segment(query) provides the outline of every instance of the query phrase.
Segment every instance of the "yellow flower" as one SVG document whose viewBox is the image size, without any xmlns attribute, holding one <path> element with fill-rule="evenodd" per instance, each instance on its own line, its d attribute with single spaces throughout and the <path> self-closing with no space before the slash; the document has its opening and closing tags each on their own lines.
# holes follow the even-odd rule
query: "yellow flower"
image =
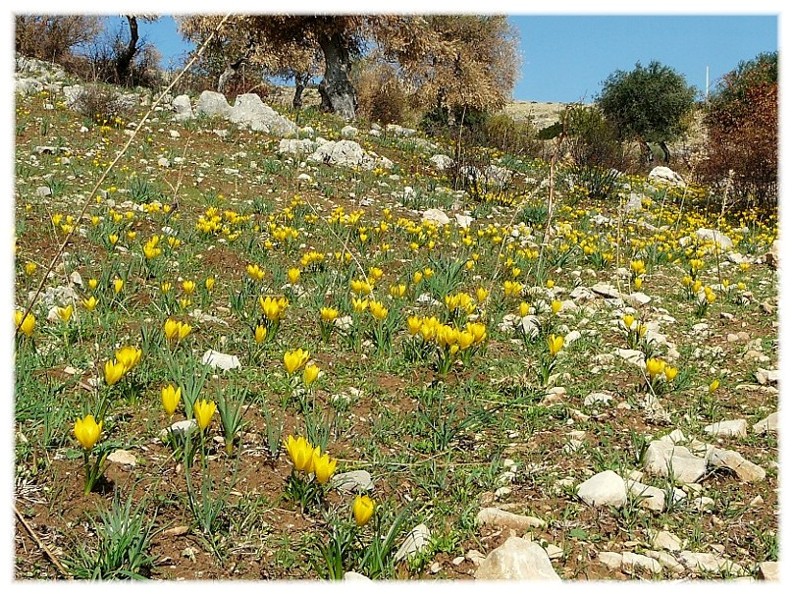
<svg viewBox="0 0 792 594">
<path fill-rule="evenodd" d="M 482 287 L 480 287 L 476 289 L 476 296 L 477 300 L 479 303 L 483 303 L 487 298 L 489 294 L 489 292 L 486 288 Z"/>
<path fill-rule="evenodd" d="M 300 277 L 301 273 L 300 269 L 296 268 L 290 268 L 287 273 L 288 278 L 291 285 L 293 285 L 297 283 Z"/>
<path fill-rule="evenodd" d="M 664 361 L 660 359 L 655 358 L 651 358 L 646 361 L 646 369 L 650 379 L 652 379 L 661 373 L 663 373 L 666 365 Z"/>
<path fill-rule="evenodd" d="M 672 382 L 676 377 L 678 373 L 678 369 L 672 366 L 666 366 L 664 370 L 665 377 L 668 382 Z"/>
<path fill-rule="evenodd" d="M 255 330 L 255 341 L 259 344 L 263 342 L 267 334 L 267 330 L 264 326 L 258 325 Z"/>
<path fill-rule="evenodd" d="M 92 278 L 88 280 L 88 285 L 90 290 L 92 290 L 92 291 L 96 289 L 98 285 L 98 280 L 94 278 Z"/>
<path fill-rule="evenodd" d="M 635 320 L 634 316 L 633 316 L 629 314 L 625 314 L 622 319 L 623 322 L 625 326 L 628 330 L 631 329 Z"/>
<path fill-rule="evenodd" d="M 32 334 L 35 326 L 35 317 L 32 313 L 28 313 L 23 319 L 24 312 L 17 310 L 15 313 L 15 327 L 29 338 Z"/>
<path fill-rule="evenodd" d="M 385 319 L 388 315 L 388 309 L 383 306 L 380 302 L 373 300 L 369 302 L 369 309 L 372 315 L 376 320 L 381 321 Z"/>
<path fill-rule="evenodd" d="M 562 307 L 562 302 L 558 300 L 553 300 L 551 303 L 551 310 L 553 314 L 558 314 L 560 311 Z"/>
<path fill-rule="evenodd" d="M 191 331 L 192 327 L 188 324 L 179 322 L 178 333 L 178 340 L 180 341 L 184 339 Z"/>
<path fill-rule="evenodd" d="M 326 307 L 321 307 L 320 313 L 322 321 L 329 323 L 333 322 L 337 318 L 339 314 L 338 310 L 334 308 Z"/>
<path fill-rule="evenodd" d="M 558 354 L 563 347 L 564 343 L 564 339 L 562 336 L 550 335 L 547 340 L 549 351 L 551 356 L 554 357 Z"/>
<path fill-rule="evenodd" d="M 308 363 L 304 369 L 303 374 L 303 381 L 306 386 L 311 386 L 318 376 L 320 371 L 319 367 L 312 363 Z"/>
<path fill-rule="evenodd" d="M 367 299 L 363 299 L 353 298 L 352 301 L 353 306 L 353 310 L 357 313 L 361 313 L 366 310 L 369 306 L 369 302 Z"/>
<path fill-rule="evenodd" d="M 265 275 L 264 271 L 256 264 L 248 264 L 246 268 L 247 273 L 249 277 L 255 281 L 262 281 Z"/>
<path fill-rule="evenodd" d="M 718 388 L 720 384 L 720 383 L 719 379 L 714 379 L 710 384 L 708 390 L 710 394 L 713 394 Z"/>
<path fill-rule="evenodd" d="M 641 277 L 636 277 L 633 282 L 634 282 L 634 286 L 636 290 L 640 290 L 642 286 L 643 280 Z"/>
<path fill-rule="evenodd" d="M 113 285 L 114 291 L 117 295 L 123 289 L 124 283 L 123 279 L 119 278 L 115 278 L 113 282 Z"/>
<path fill-rule="evenodd" d="M 424 276 L 422 272 L 420 271 L 416 271 L 413 276 L 413 284 L 418 284 L 423 280 Z"/>
<path fill-rule="evenodd" d="M 475 344 L 478 344 L 482 342 L 486 339 L 486 326 L 482 323 L 477 322 L 473 323 L 469 322 L 466 327 L 468 332 L 469 332 L 473 335 Z"/>
<path fill-rule="evenodd" d="M 272 322 L 277 322 L 281 320 L 285 310 L 288 305 L 288 301 L 283 297 L 274 298 L 269 296 L 265 298 L 259 296 L 259 304 L 262 311 L 267 319 Z"/>
<path fill-rule="evenodd" d="M 27 262 L 25 265 L 25 271 L 26 275 L 31 276 L 36 272 L 38 265 L 34 262 Z"/>
<path fill-rule="evenodd" d="M 207 277 L 205 281 L 205 287 L 207 291 L 211 291 L 216 283 L 216 279 L 213 277 Z"/>
<path fill-rule="evenodd" d="M 163 329 L 165 335 L 168 340 L 172 340 L 178 336 L 179 328 L 179 322 L 178 322 L 170 318 L 165 321 Z"/>
<path fill-rule="evenodd" d="M 200 429 L 203 430 L 209 425 L 216 410 L 216 405 L 213 401 L 209 401 L 202 399 L 195 402 L 193 409 L 193 413 L 196 421 Z"/>
<path fill-rule="evenodd" d="M 552 279 L 548 279 L 546 282 L 546 287 L 550 289 L 554 288 L 555 284 L 555 283 Z"/>
<path fill-rule="evenodd" d="M 288 453 L 296 470 L 308 473 L 313 471 L 314 449 L 312 445 L 302 436 L 296 439 L 290 434 L 285 441 L 285 446 Z"/>
<path fill-rule="evenodd" d="M 389 288 L 389 292 L 392 297 L 397 298 L 404 297 L 406 293 L 406 285 L 402 284 L 396 284 L 398 285 L 393 285 Z"/>
<path fill-rule="evenodd" d="M 365 495 L 362 496 L 358 495 L 355 499 L 352 507 L 353 513 L 356 523 L 359 527 L 364 525 L 369 522 L 374 512 L 375 507 L 375 503 L 369 496 Z"/>
<path fill-rule="evenodd" d="M 337 463 L 337 459 L 332 458 L 326 453 L 320 456 L 320 449 L 317 447 L 314 451 L 312 457 L 312 463 L 313 471 L 317 481 L 320 484 L 325 484 L 335 471 Z"/>
<path fill-rule="evenodd" d="M 181 398 L 181 391 L 180 387 L 176 388 L 172 385 L 167 386 L 162 388 L 161 393 L 162 404 L 165 411 L 169 416 L 174 414 L 175 411 Z"/>
<path fill-rule="evenodd" d="M 519 315 L 522 317 L 527 316 L 530 310 L 530 306 L 525 302 L 521 302 L 519 306 Z"/>
<path fill-rule="evenodd" d="M 195 289 L 195 282 L 190 280 L 186 280 L 182 282 L 182 289 L 185 294 L 189 295 L 193 293 Z"/>
<path fill-rule="evenodd" d="M 93 415 L 88 415 L 81 419 L 77 419 L 74 426 L 74 435 L 85 450 L 90 450 L 98 441 L 101 434 L 103 422 L 96 423 Z"/>
<path fill-rule="evenodd" d="M 420 330 L 423 321 L 422 318 L 413 315 L 408 317 L 407 320 L 408 331 L 411 336 L 416 335 Z"/>
<path fill-rule="evenodd" d="M 129 371 L 139 363 L 142 355 L 142 350 L 132 346 L 126 346 L 116 351 L 115 356 L 117 361 L 123 365 L 125 369 L 125 373 Z"/>
<path fill-rule="evenodd" d="M 284 357 L 284 365 L 288 373 L 292 374 L 302 367 L 308 361 L 310 354 L 302 349 L 297 349 L 295 350 L 285 352 Z"/>
<path fill-rule="evenodd" d="M 87 299 L 83 299 L 82 302 L 85 308 L 90 312 L 94 311 L 95 308 L 98 303 L 97 299 L 93 296 L 91 296 L 91 297 Z"/>
<path fill-rule="evenodd" d="M 116 361 L 107 360 L 104 366 L 104 371 L 105 381 L 108 386 L 112 386 L 116 383 L 123 377 L 127 370 L 123 363 Z"/>
</svg>

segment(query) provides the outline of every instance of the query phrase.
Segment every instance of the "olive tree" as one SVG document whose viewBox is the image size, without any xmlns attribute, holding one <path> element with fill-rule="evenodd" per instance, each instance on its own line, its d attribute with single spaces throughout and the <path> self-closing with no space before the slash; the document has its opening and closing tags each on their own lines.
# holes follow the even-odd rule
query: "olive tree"
<svg viewBox="0 0 792 594">
<path fill-rule="evenodd" d="M 507 41 L 507 51 L 503 51 L 502 39 L 473 42 L 483 31 L 504 30 L 505 18 L 455 16 L 441 17 L 414 15 L 241 15 L 229 18 L 217 36 L 215 55 L 222 54 L 231 68 L 242 59 L 259 66 L 268 74 L 291 72 L 295 74 L 310 73 L 318 55 L 323 63 L 322 79 L 318 87 L 322 109 L 333 112 L 347 119 L 354 118 L 357 105 L 355 90 L 350 77 L 354 62 L 375 47 L 384 62 L 395 65 L 403 80 L 409 80 L 415 89 L 431 89 L 436 98 L 438 91 L 450 102 L 464 101 L 475 105 L 496 103 L 510 93 L 514 80 L 515 60 L 500 60 L 500 54 L 514 56 L 513 41 Z M 196 15 L 180 18 L 180 30 L 184 36 L 199 44 L 219 25 L 221 17 Z M 500 90 L 493 95 L 494 86 Z"/>
<path fill-rule="evenodd" d="M 603 88 L 597 102 L 608 120 L 614 124 L 622 139 L 634 139 L 642 142 L 651 161 L 649 142 L 658 143 L 664 154 L 664 161 L 669 161 L 670 154 L 666 143 L 684 135 L 686 117 L 693 111 L 696 89 L 688 85 L 684 77 L 671 68 L 653 60 L 648 66 L 644 68 L 639 62 L 631 72 L 619 70 L 611 74 L 603 84 Z"/>
</svg>

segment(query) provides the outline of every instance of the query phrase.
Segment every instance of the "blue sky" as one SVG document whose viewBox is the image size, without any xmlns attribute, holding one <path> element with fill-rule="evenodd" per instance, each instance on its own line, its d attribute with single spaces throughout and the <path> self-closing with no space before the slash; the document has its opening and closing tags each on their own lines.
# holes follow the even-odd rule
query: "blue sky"
<svg viewBox="0 0 792 594">
<path fill-rule="evenodd" d="M 514 15 L 509 18 L 519 32 L 522 61 L 520 77 L 513 93 L 514 99 L 525 100 L 574 102 L 594 100 L 607 76 L 617 70 L 631 70 L 639 60 L 644 65 L 656 60 L 673 68 L 704 94 L 707 65 L 710 71 L 710 89 L 714 88 L 717 80 L 743 60 L 751 59 L 761 52 L 774 51 L 778 46 L 778 20 L 776 16 L 710 15 L 631 15 Z M 177 66 L 190 46 L 181 39 L 172 16 L 151 24 L 141 24 L 141 31 L 159 50 L 163 57 L 162 66 Z"/>
</svg>

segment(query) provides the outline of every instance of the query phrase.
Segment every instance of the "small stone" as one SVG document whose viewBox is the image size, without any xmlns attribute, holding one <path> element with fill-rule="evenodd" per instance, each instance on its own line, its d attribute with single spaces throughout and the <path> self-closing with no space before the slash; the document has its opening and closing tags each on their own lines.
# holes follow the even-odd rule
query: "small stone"
<svg viewBox="0 0 792 594">
<path fill-rule="evenodd" d="M 606 405 L 610 403 L 613 397 L 612 394 L 604 392 L 597 392 L 589 394 L 585 397 L 584 401 L 584 405 L 590 406 L 596 403 L 601 403 Z"/>
<path fill-rule="evenodd" d="M 553 560 L 555 559 L 559 559 L 563 558 L 564 554 L 563 549 L 555 545 L 551 544 L 547 544 L 545 548 L 549 559 Z"/>
<path fill-rule="evenodd" d="M 760 385 L 764 385 L 770 383 L 778 383 L 778 370 L 768 370 L 759 368 L 755 374 L 757 381 Z"/>
<path fill-rule="evenodd" d="M 451 563 L 455 566 L 459 566 L 460 565 L 465 561 L 465 557 L 464 556 L 460 556 L 454 558 Z"/>
<path fill-rule="evenodd" d="M 607 283 L 601 282 L 596 284 L 591 287 L 591 291 L 598 295 L 608 298 L 620 298 L 621 295 L 618 289 Z"/>
<path fill-rule="evenodd" d="M 353 571 L 344 572 L 343 581 L 366 581 L 371 582 L 372 580 L 364 575 Z"/>
<path fill-rule="evenodd" d="M 737 420 L 732 420 L 722 421 L 709 425 L 704 428 L 704 432 L 717 436 L 724 436 L 747 437 L 747 422 L 743 419 L 739 419 Z"/>
<path fill-rule="evenodd" d="M 656 549 L 662 549 L 670 551 L 678 551 L 682 549 L 682 542 L 680 538 L 673 534 L 667 531 L 658 531 L 652 540 L 652 546 Z"/>
<path fill-rule="evenodd" d="M 163 534 L 164 536 L 171 537 L 183 536 L 189 532 L 189 526 L 183 525 L 179 525 L 164 531 Z"/>
<path fill-rule="evenodd" d="M 684 566 L 677 562 L 673 556 L 664 551 L 650 551 L 646 551 L 646 556 L 656 560 L 665 568 L 674 573 L 680 573 L 684 572 Z"/>
<path fill-rule="evenodd" d="M 675 480 L 685 483 L 692 483 L 697 481 L 706 473 L 707 461 L 694 455 L 685 447 L 676 445 L 672 439 L 665 440 L 664 439 L 651 441 L 644 455 L 643 463 L 645 470 L 652 474 L 665 477 L 671 475 Z"/>
<path fill-rule="evenodd" d="M 610 569 L 615 570 L 620 570 L 622 565 L 622 554 L 616 552 L 604 551 L 599 553 L 597 557 L 598 561 Z"/>
<path fill-rule="evenodd" d="M 630 349 L 617 349 L 615 352 L 617 356 L 618 356 L 630 363 L 631 363 L 643 366 L 645 363 L 645 356 L 643 352 L 638 350 Z"/>
<path fill-rule="evenodd" d="M 181 556 L 188 559 L 194 563 L 196 562 L 196 550 L 191 547 L 187 547 L 182 551 Z"/>
<path fill-rule="evenodd" d="M 773 411 L 769 416 L 753 425 L 753 433 L 761 434 L 769 431 L 772 432 L 777 433 L 778 429 L 778 413 Z"/>
<path fill-rule="evenodd" d="M 170 167 L 170 162 L 167 158 L 163 157 L 160 157 L 157 162 L 157 164 L 161 167 L 166 167 L 164 168 Z"/>
<path fill-rule="evenodd" d="M 658 488 L 640 483 L 640 482 L 627 480 L 627 485 L 632 495 L 639 500 L 638 506 L 649 509 L 656 512 L 662 512 L 665 508 L 665 492 Z"/>
<path fill-rule="evenodd" d="M 738 575 L 744 572 L 742 567 L 718 555 L 707 553 L 683 551 L 678 554 L 680 562 L 688 569 L 692 571 L 703 571 L 711 573 L 718 573 L 725 572 L 732 575 Z"/>
<path fill-rule="evenodd" d="M 441 565 L 439 562 L 435 562 L 431 565 L 430 569 L 430 573 L 434 574 L 438 573 L 441 569 Z"/>
<path fill-rule="evenodd" d="M 430 208 L 422 213 L 422 221 L 427 221 L 432 222 L 440 226 L 447 225 L 450 221 L 449 217 L 441 210 L 436 208 Z"/>
<path fill-rule="evenodd" d="M 692 501 L 692 504 L 695 510 L 701 512 L 708 512 L 714 510 L 715 501 L 709 497 L 703 496 L 697 498 Z"/>
<path fill-rule="evenodd" d="M 538 518 L 516 514 L 493 507 L 489 507 L 481 510 L 477 515 L 476 520 L 477 524 L 486 525 L 492 525 L 504 528 L 510 528 L 519 531 L 526 531 L 535 528 L 541 528 L 546 526 L 546 522 Z"/>
<path fill-rule="evenodd" d="M 428 546 L 431 535 L 428 527 L 424 524 L 418 524 L 407 536 L 393 558 L 397 562 L 420 552 Z"/>
<path fill-rule="evenodd" d="M 241 363 L 236 355 L 230 355 L 209 349 L 205 352 L 202 359 L 202 364 L 221 369 L 225 371 L 237 368 L 241 368 Z"/>
<path fill-rule="evenodd" d="M 342 492 L 350 493 L 370 491 L 373 490 L 374 486 L 370 473 L 365 470 L 355 470 L 350 472 L 335 474 L 330 481 L 330 486 Z"/>
<path fill-rule="evenodd" d="M 474 576 L 479 580 L 497 580 L 501 579 L 524 580 L 547 580 L 560 581 L 560 578 L 553 568 L 545 550 L 538 543 L 515 537 L 510 537 L 499 547 L 490 552 L 480 565 Z"/>
<path fill-rule="evenodd" d="M 465 558 L 469 561 L 474 564 L 477 568 L 486 557 L 479 551 L 475 549 L 471 549 L 465 554 Z"/>
<path fill-rule="evenodd" d="M 627 495 L 625 481 L 617 474 L 611 470 L 598 473 L 578 486 L 577 494 L 582 500 L 588 504 L 596 507 L 603 506 L 612 506 L 618 508 L 624 505 L 627 501 Z"/>
<path fill-rule="evenodd" d="M 760 563 L 759 568 L 760 575 L 763 580 L 774 581 L 779 581 L 780 577 L 779 574 L 779 563 L 772 561 L 768 561 Z"/>
<path fill-rule="evenodd" d="M 107 456 L 108 461 L 119 465 L 132 467 L 136 467 L 136 458 L 130 451 L 122 449 L 117 449 Z"/>
<path fill-rule="evenodd" d="M 174 423 L 168 428 L 163 429 L 160 434 L 160 439 L 166 438 L 169 431 L 170 433 L 183 435 L 197 427 L 197 422 L 193 419 L 185 419 L 187 420 L 178 421 Z"/>
<path fill-rule="evenodd" d="M 625 302 L 634 307 L 639 307 L 647 304 L 651 301 L 651 297 L 642 292 L 634 292 L 624 296 Z"/>
<path fill-rule="evenodd" d="M 747 482 L 755 482 L 763 480 L 766 475 L 765 469 L 745 459 L 737 452 L 730 450 L 723 450 L 719 448 L 713 447 L 710 451 L 707 459 L 710 464 L 716 467 L 724 467 L 728 468 L 736 473 L 740 480 Z"/>
<path fill-rule="evenodd" d="M 624 569 L 629 571 L 637 569 L 647 570 L 653 573 L 658 573 L 662 572 L 662 566 L 658 561 L 647 556 L 625 551 L 622 555 L 622 566 Z"/>
</svg>

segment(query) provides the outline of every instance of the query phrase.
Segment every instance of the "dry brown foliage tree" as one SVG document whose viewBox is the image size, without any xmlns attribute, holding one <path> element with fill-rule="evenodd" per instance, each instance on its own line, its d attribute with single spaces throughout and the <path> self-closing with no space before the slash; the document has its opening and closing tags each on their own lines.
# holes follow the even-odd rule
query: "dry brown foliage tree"
<svg viewBox="0 0 792 594">
<path fill-rule="evenodd" d="M 384 62 L 397 66 L 400 76 L 409 81 L 415 91 L 431 85 L 426 91 L 435 100 L 440 92 L 444 101 L 451 105 L 464 103 L 473 106 L 496 106 L 506 100 L 514 81 L 514 67 L 508 75 L 506 65 L 516 66 L 513 42 L 491 44 L 492 36 L 482 35 L 482 31 L 504 31 L 505 17 L 491 17 L 395 15 L 241 15 L 229 20 L 216 45 L 214 56 L 224 56 L 226 67 L 231 67 L 241 59 L 260 66 L 265 73 L 276 74 L 290 69 L 294 72 L 309 72 L 317 56 L 322 56 L 323 76 L 319 86 L 323 109 L 350 119 L 354 118 L 357 107 L 356 93 L 350 78 L 354 61 L 375 46 Z M 181 18 L 180 26 L 183 36 L 200 43 L 218 23 L 220 16 L 199 16 Z"/>
<path fill-rule="evenodd" d="M 778 149 L 778 102 L 777 53 L 761 55 L 751 61 L 742 63 L 722 79 L 718 90 L 707 105 L 705 120 L 708 134 L 707 157 L 702 166 L 702 176 L 705 181 L 716 185 L 724 181 L 738 197 L 745 199 L 754 198 L 759 202 L 774 201 L 777 193 Z"/>
<path fill-rule="evenodd" d="M 15 15 L 15 49 L 18 53 L 31 57 L 64 65 L 73 57 L 73 51 L 77 46 L 86 45 L 94 41 L 99 34 L 102 28 L 101 18 L 97 16 L 79 15 Z"/>
</svg>

